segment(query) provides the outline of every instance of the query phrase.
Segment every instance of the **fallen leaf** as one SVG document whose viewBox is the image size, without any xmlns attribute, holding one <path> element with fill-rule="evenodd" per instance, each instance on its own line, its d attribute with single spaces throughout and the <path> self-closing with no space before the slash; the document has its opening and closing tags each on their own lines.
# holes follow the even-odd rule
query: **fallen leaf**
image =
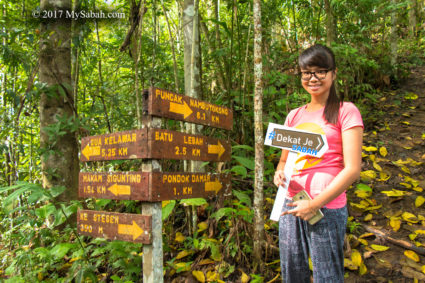
<svg viewBox="0 0 425 283">
<path fill-rule="evenodd" d="M 402 182 L 399 184 L 407 188 L 412 188 L 412 185 L 407 183 Z"/>
<path fill-rule="evenodd" d="M 197 232 L 200 232 L 206 230 L 208 227 L 208 225 L 205 221 L 203 222 L 198 223 L 198 228 Z"/>
<path fill-rule="evenodd" d="M 201 282 L 204 283 L 205 281 L 205 276 L 203 272 L 202 271 L 198 271 L 194 270 L 193 272 L 192 270 L 192 275 L 199 281 L 197 282 Z"/>
<path fill-rule="evenodd" d="M 192 251 L 186 250 L 182 250 L 184 251 L 179 252 L 176 257 L 176 259 L 180 259 L 192 254 Z"/>
<path fill-rule="evenodd" d="M 416 223 L 420 221 L 418 219 L 414 214 L 407 212 L 403 212 L 402 217 L 405 221 L 412 223 Z"/>
<path fill-rule="evenodd" d="M 367 269 L 366 265 L 362 262 L 360 266 L 359 267 L 359 274 L 362 275 L 366 274 L 367 273 Z"/>
<path fill-rule="evenodd" d="M 362 171 L 360 174 L 361 179 L 367 181 L 369 181 L 376 178 L 377 177 L 377 173 L 375 171 L 371 170 L 365 170 L 367 171 Z"/>
<path fill-rule="evenodd" d="M 411 174 L 411 172 L 409 168 L 405 166 L 401 166 L 401 170 L 406 173 Z"/>
<path fill-rule="evenodd" d="M 422 192 L 423 190 L 423 188 L 419 187 L 415 187 L 412 189 L 418 192 Z"/>
<path fill-rule="evenodd" d="M 388 153 L 386 148 L 384 147 L 380 147 L 379 151 L 381 155 L 381 156 L 386 157 Z"/>
<path fill-rule="evenodd" d="M 362 239 L 358 239 L 358 243 L 359 242 L 365 246 L 368 246 L 370 244 L 366 241 L 368 240 Z"/>
<path fill-rule="evenodd" d="M 403 97 L 406 99 L 410 100 L 414 100 L 418 99 L 418 95 L 414 93 L 410 92 L 408 93 Z"/>
<path fill-rule="evenodd" d="M 362 149 L 366 151 L 372 152 L 373 151 L 377 151 L 378 149 L 377 148 L 373 146 L 368 146 L 370 147 L 363 146 Z"/>
<path fill-rule="evenodd" d="M 389 197 L 400 197 L 406 195 L 407 193 L 408 192 L 404 191 L 394 189 L 390 191 L 381 191 L 381 193 L 385 194 Z"/>
<path fill-rule="evenodd" d="M 405 256 L 415 261 L 415 262 L 419 262 L 420 260 L 419 256 L 413 251 L 409 250 L 406 250 L 404 253 Z"/>
<path fill-rule="evenodd" d="M 381 166 L 377 163 L 375 162 L 373 162 L 373 166 L 377 171 L 381 172 L 382 170 Z"/>
<path fill-rule="evenodd" d="M 240 272 L 242 272 L 241 279 L 241 283 L 245 283 L 249 282 L 250 277 L 245 273 L 242 271 Z"/>
<path fill-rule="evenodd" d="M 382 171 L 381 173 L 380 171 L 380 179 L 377 180 L 380 181 L 388 181 L 386 180 L 390 179 L 391 176 L 392 175 L 386 172 Z"/>
<path fill-rule="evenodd" d="M 409 239 L 413 241 L 416 239 L 417 235 L 417 234 L 412 233 L 410 234 L 409 235 Z"/>
<path fill-rule="evenodd" d="M 425 198 L 421 196 L 418 196 L 415 200 L 415 206 L 418 207 L 422 206 L 425 202 Z"/>
<path fill-rule="evenodd" d="M 201 260 L 198 264 L 199 265 L 203 265 L 214 264 L 215 262 L 213 260 L 209 259 L 205 259 Z"/>
<path fill-rule="evenodd" d="M 406 121 L 402 121 L 402 123 L 406 125 L 410 125 L 410 122 Z"/>
<path fill-rule="evenodd" d="M 359 251 L 355 249 L 352 250 L 351 259 L 352 263 L 357 266 L 358 266 L 359 268 L 362 263 L 362 259 L 361 255 Z"/>
<path fill-rule="evenodd" d="M 395 217 L 391 217 L 390 220 L 390 225 L 396 233 L 400 228 L 401 226 L 401 221 L 400 219 Z"/>
<path fill-rule="evenodd" d="M 181 232 L 177 232 L 175 237 L 175 241 L 180 243 L 184 241 L 185 239 L 185 238 L 182 234 Z"/>
<path fill-rule="evenodd" d="M 377 251 L 385 251 L 389 249 L 389 247 L 381 245 L 371 244 L 373 245 L 370 245 L 371 248 Z"/>
<path fill-rule="evenodd" d="M 425 265 L 423 265 L 421 269 L 421 270 L 425 275 Z"/>
<path fill-rule="evenodd" d="M 355 265 L 350 259 L 344 258 L 344 267 L 349 269 L 352 270 L 357 270 L 358 268 L 359 267 Z"/>
<path fill-rule="evenodd" d="M 370 214 L 368 214 L 364 217 L 364 221 L 368 221 L 372 220 L 373 216 L 373 215 L 369 213 Z"/>
</svg>

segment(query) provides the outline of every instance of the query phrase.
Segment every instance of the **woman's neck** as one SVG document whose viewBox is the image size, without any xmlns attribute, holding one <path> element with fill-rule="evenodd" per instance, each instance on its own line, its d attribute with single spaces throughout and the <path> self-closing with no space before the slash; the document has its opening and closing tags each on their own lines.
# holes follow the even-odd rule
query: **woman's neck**
<svg viewBox="0 0 425 283">
<path fill-rule="evenodd" d="M 324 107 L 325 107 L 327 99 L 327 95 L 326 97 L 318 97 L 312 96 L 311 99 L 310 103 L 307 104 L 307 110 L 310 111 L 315 111 L 320 109 Z"/>
</svg>

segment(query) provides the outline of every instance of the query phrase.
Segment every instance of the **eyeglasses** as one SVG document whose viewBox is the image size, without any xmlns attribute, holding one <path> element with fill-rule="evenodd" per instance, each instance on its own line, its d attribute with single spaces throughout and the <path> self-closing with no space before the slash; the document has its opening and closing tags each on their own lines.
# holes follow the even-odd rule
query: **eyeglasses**
<svg viewBox="0 0 425 283">
<path fill-rule="evenodd" d="M 319 80 L 323 80 L 325 79 L 328 72 L 332 70 L 326 69 L 324 70 L 320 70 L 313 72 L 307 71 L 301 72 L 301 79 L 305 81 L 308 81 L 312 78 L 313 74 L 315 78 Z"/>
</svg>

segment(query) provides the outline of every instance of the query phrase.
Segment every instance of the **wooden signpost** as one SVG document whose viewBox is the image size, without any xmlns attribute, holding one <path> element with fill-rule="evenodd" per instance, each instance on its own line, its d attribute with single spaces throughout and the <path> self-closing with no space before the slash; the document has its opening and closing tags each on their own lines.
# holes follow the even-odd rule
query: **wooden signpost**
<svg viewBox="0 0 425 283">
<path fill-rule="evenodd" d="M 316 157 L 321 157 L 328 149 L 328 145 L 326 135 L 292 128 L 277 124 L 269 123 L 268 129 L 266 134 L 265 143 L 267 145 L 284 149 L 289 150 L 289 152 L 284 169 L 285 182 L 283 186 L 279 186 L 270 218 L 271 220 L 278 221 L 281 213 L 282 208 L 285 202 L 288 189 L 297 158 L 298 154 Z"/>
<path fill-rule="evenodd" d="M 226 161 L 230 160 L 231 154 L 231 147 L 228 141 L 205 136 L 188 134 L 170 130 L 145 128 L 140 130 L 133 130 L 83 138 L 81 142 L 81 161 L 96 161 L 126 159 L 165 159 L 188 160 L 211 161 Z"/>
<path fill-rule="evenodd" d="M 116 213 L 100 211 L 84 210 L 79 210 L 77 217 L 77 229 L 80 234 L 96 237 L 101 237 L 113 240 L 120 240 L 150 244 L 152 240 L 151 235 L 152 224 L 151 223 L 151 217 L 142 215 L 122 213 Z"/>
<path fill-rule="evenodd" d="M 233 111 L 226 107 L 199 100 L 191 97 L 182 95 L 162 89 L 151 87 L 146 94 L 148 95 L 147 104 L 143 106 L 148 113 L 150 115 L 169 118 L 204 125 L 231 130 L 233 126 Z"/>
<path fill-rule="evenodd" d="M 173 200 L 198 197 L 210 197 L 215 196 L 222 192 L 228 192 L 231 184 L 230 179 L 230 175 L 226 174 L 204 173 L 184 173 L 142 172 L 106 172 L 102 173 L 80 172 L 79 179 L 79 195 L 82 197 L 89 197 L 120 200 L 136 200 L 152 202 L 152 201 Z"/>
<path fill-rule="evenodd" d="M 165 159 L 228 162 L 231 157 L 231 147 L 228 141 L 200 135 L 194 135 L 157 128 L 149 121 L 143 129 L 132 130 L 82 138 L 80 161 L 85 162 L 124 159 L 148 159 L 152 161 L 143 163 L 141 172 L 79 172 L 79 196 L 86 198 L 92 197 L 119 200 L 136 200 L 145 201 L 141 208 L 144 215 L 84 210 L 78 210 L 78 232 L 83 235 L 143 243 L 143 280 L 148 283 L 163 282 L 162 247 L 161 201 L 200 197 L 211 197 L 231 190 L 230 174 L 173 172 L 157 172 L 160 168 L 155 159 Z M 144 92 L 144 113 L 151 116 L 158 116 L 230 130 L 233 124 L 233 112 L 228 108 L 153 87 Z"/>
</svg>

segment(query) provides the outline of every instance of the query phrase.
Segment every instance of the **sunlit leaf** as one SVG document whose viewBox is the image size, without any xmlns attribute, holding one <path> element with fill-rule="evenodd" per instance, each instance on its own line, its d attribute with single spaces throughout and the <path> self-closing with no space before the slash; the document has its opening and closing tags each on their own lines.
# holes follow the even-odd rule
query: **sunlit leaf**
<svg viewBox="0 0 425 283">
<path fill-rule="evenodd" d="M 374 206 L 371 206 L 366 208 L 365 210 L 368 211 L 380 209 L 382 206 L 382 204 Z"/>
<path fill-rule="evenodd" d="M 377 173 L 375 171 L 371 170 L 365 170 L 367 171 L 362 171 L 360 174 L 361 179 L 367 181 L 369 181 L 376 178 L 377 177 Z"/>
<path fill-rule="evenodd" d="M 373 215 L 369 213 L 370 214 L 368 214 L 364 217 L 364 221 L 368 221 L 372 220 L 373 216 Z"/>
<path fill-rule="evenodd" d="M 369 152 L 375 151 L 379 150 L 375 147 L 373 146 L 367 146 L 369 147 L 363 146 L 362 149 Z"/>
<path fill-rule="evenodd" d="M 406 195 L 407 193 L 406 191 L 402 191 L 394 189 L 390 191 L 381 191 L 381 193 L 385 194 L 389 197 L 400 197 Z"/>
<path fill-rule="evenodd" d="M 382 171 L 382 167 L 378 164 L 379 163 L 373 162 L 373 164 L 372 164 L 375 169 L 380 172 Z"/>
<path fill-rule="evenodd" d="M 196 278 L 198 282 L 202 282 L 203 283 L 205 282 L 205 276 L 203 272 L 202 271 L 198 271 L 194 270 L 193 272 L 192 270 L 192 275 Z"/>
<path fill-rule="evenodd" d="M 425 198 L 422 196 L 418 196 L 415 200 L 415 206 L 418 207 L 422 206 L 425 202 Z"/>
<path fill-rule="evenodd" d="M 409 250 L 405 250 L 407 251 L 404 251 L 404 255 L 409 258 L 416 262 L 419 262 L 420 260 L 419 256 L 413 251 Z"/>
<path fill-rule="evenodd" d="M 351 260 L 353 263 L 355 265 L 360 267 L 360 266 L 362 263 L 362 257 L 359 251 L 355 249 L 353 249 L 352 252 L 351 256 Z"/>
<path fill-rule="evenodd" d="M 400 167 L 402 171 L 406 173 L 411 174 L 411 172 L 409 168 L 405 166 L 402 166 Z"/>
<path fill-rule="evenodd" d="M 403 212 L 402 217 L 405 221 L 413 223 L 415 223 L 419 222 L 418 218 L 413 214 L 408 212 Z"/>
<path fill-rule="evenodd" d="M 241 283 L 245 283 L 249 282 L 250 277 L 245 273 L 242 271 L 241 272 L 242 274 L 240 279 L 241 281 Z"/>
<path fill-rule="evenodd" d="M 413 241 L 415 240 L 418 235 L 413 233 L 412 233 L 410 234 L 409 235 L 409 239 Z"/>
<path fill-rule="evenodd" d="M 387 181 L 391 176 L 392 175 L 386 172 L 382 171 L 378 173 L 380 174 L 380 177 L 381 178 L 377 180 L 379 181 Z"/>
<path fill-rule="evenodd" d="M 402 121 L 403 124 L 410 125 L 410 122 L 406 121 Z"/>
<path fill-rule="evenodd" d="M 379 150 L 379 154 L 380 152 L 381 156 L 386 157 L 388 153 L 386 148 L 384 147 L 380 147 Z"/>
<path fill-rule="evenodd" d="M 208 227 L 208 225 L 205 221 L 203 222 L 198 223 L 198 228 L 197 232 L 200 232 L 206 230 Z"/>
<path fill-rule="evenodd" d="M 390 220 L 390 225 L 393 229 L 395 232 L 399 230 L 401 226 L 401 221 L 400 219 L 395 217 L 391 217 Z"/>
<path fill-rule="evenodd" d="M 419 187 L 414 187 L 413 190 L 418 192 L 422 192 L 423 190 L 423 188 Z"/>
<path fill-rule="evenodd" d="M 413 187 L 417 187 L 419 185 L 419 181 L 412 178 L 408 176 L 404 176 L 404 180 L 407 182 L 410 182 L 411 183 Z"/>
<path fill-rule="evenodd" d="M 374 154 L 370 154 L 372 155 L 369 155 L 369 159 L 372 161 L 375 161 L 376 160 L 376 156 Z"/>
<path fill-rule="evenodd" d="M 402 182 L 399 184 L 407 188 L 412 188 L 412 185 L 407 183 Z"/>
<path fill-rule="evenodd" d="M 409 150 L 413 148 L 414 147 L 408 146 L 403 146 L 404 149 Z"/>
<path fill-rule="evenodd" d="M 362 198 L 366 198 L 371 196 L 372 192 L 360 190 L 356 190 L 355 193 L 357 197 Z"/>
<path fill-rule="evenodd" d="M 365 246 L 368 246 L 369 244 L 367 240 L 363 239 L 358 239 L 358 243 L 359 242 Z"/>
<path fill-rule="evenodd" d="M 209 282 L 219 279 L 219 277 L 217 273 L 213 271 L 208 271 L 206 275 L 207 275 L 207 281 Z"/>
<path fill-rule="evenodd" d="M 360 266 L 359 267 L 359 274 L 362 275 L 366 274 L 367 273 L 367 269 L 366 265 L 362 262 Z"/>
<path fill-rule="evenodd" d="M 414 100 L 418 99 L 418 95 L 414 93 L 410 92 L 408 93 L 403 97 L 406 99 L 410 100 Z"/>
<path fill-rule="evenodd" d="M 359 267 L 355 265 L 350 259 L 344 258 L 344 267 L 349 269 L 352 270 L 357 270 L 358 268 Z"/>
<path fill-rule="evenodd" d="M 188 250 L 184 250 L 180 252 L 179 252 L 176 257 L 176 259 L 180 259 L 192 254 L 193 252 Z"/>
<path fill-rule="evenodd" d="M 370 245 L 371 248 L 377 251 L 385 251 L 389 249 L 389 247 L 381 245 L 371 244 L 373 245 Z"/>
<path fill-rule="evenodd" d="M 177 232 L 175 237 L 175 241 L 180 243 L 184 241 L 185 239 L 185 238 L 181 232 Z"/>
<path fill-rule="evenodd" d="M 424 264 L 421 268 L 422 273 L 424 273 L 425 275 L 425 266 Z"/>
</svg>

